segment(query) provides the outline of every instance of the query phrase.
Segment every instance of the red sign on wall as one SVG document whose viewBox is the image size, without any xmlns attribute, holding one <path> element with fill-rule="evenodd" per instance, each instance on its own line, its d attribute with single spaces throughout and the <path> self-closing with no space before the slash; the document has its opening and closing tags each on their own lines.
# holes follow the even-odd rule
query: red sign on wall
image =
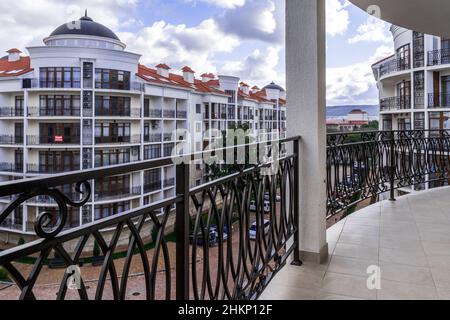
<svg viewBox="0 0 450 320">
<path fill-rule="evenodd" d="M 64 141 L 64 137 L 62 136 L 55 136 L 54 138 L 54 142 L 57 143 L 63 143 Z"/>
</svg>

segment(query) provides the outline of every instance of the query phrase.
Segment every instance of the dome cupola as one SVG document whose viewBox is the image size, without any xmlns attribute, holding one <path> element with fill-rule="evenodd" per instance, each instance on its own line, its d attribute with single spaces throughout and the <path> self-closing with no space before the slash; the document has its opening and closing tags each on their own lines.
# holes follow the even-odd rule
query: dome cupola
<svg viewBox="0 0 450 320">
<path fill-rule="evenodd" d="M 126 46 L 112 30 L 101 24 L 96 22 L 87 15 L 87 9 L 85 15 L 78 20 L 66 23 L 55 29 L 48 38 L 44 39 L 44 43 L 48 46 L 63 46 L 86 47 L 94 47 L 106 49 L 124 50 Z"/>
</svg>

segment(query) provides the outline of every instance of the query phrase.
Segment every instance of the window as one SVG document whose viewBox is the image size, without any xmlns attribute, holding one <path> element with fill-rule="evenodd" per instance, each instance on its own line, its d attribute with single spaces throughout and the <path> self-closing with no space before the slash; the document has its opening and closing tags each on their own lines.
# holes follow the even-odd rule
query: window
<svg viewBox="0 0 450 320">
<path fill-rule="evenodd" d="M 81 68 L 77 67 L 44 67 L 40 69 L 40 86 L 43 88 L 81 88 Z"/>
<path fill-rule="evenodd" d="M 398 130 L 411 130 L 411 118 L 399 118 L 398 121 Z"/>
<path fill-rule="evenodd" d="M 408 43 L 407 45 L 400 47 L 397 51 L 398 66 L 399 70 L 405 70 L 410 68 L 410 46 Z"/>
<path fill-rule="evenodd" d="M 130 90 L 130 72 L 126 71 L 115 70 L 109 69 L 95 69 L 95 87 L 98 89 L 104 89 L 125 90 Z"/>
<path fill-rule="evenodd" d="M 161 169 L 155 169 L 144 172 L 144 193 L 148 193 L 157 191 L 161 189 Z"/>
<path fill-rule="evenodd" d="M 161 158 L 161 146 L 159 145 L 152 145 L 148 146 L 145 146 L 144 149 L 144 156 L 145 160 Z"/>
<path fill-rule="evenodd" d="M 429 115 L 429 126 L 430 130 L 437 130 L 450 129 L 450 112 L 430 112 Z"/>
<path fill-rule="evenodd" d="M 111 216 L 117 215 L 130 210 L 131 206 L 129 201 L 125 201 L 127 202 L 121 202 L 110 204 L 101 205 L 95 206 L 95 219 L 96 221 L 102 219 L 107 218 Z"/>
<path fill-rule="evenodd" d="M 126 149 L 113 149 L 95 150 L 95 167 L 100 167 L 128 163 L 131 161 L 131 149 L 130 148 Z"/>
<path fill-rule="evenodd" d="M 411 107 L 411 82 L 409 81 L 404 81 L 402 82 L 397 84 L 397 94 L 398 98 L 397 105 L 400 109 L 410 109 Z"/>
<path fill-rule="evenodd" d="M 130 142 L 131 130 L 131 123 L 97 123 L 95 129 L 95 135 L 96 143 L 126 143 Z"/>
<path fill-rule="evenodd" d="M 41 116 L 80 116 L 80 96 L 70 95 L 54 95 L 56 96 L 40 95 L 40 110 L 39 112 Z"/>
<path fill-rule="evenodd" d="M 423 113 L 414 113 L 414 129 L 417 130 L 424 130 L 425 128 L 425 114 Z"/>
<path fill-rule="evenodd" d="M 175 146 L 173 143 L 169 143 L 171 144 L 165 144 L 164 147 L 164 157 L 170 157 L 172 156 L 172 152 Z"/>
<path fill-rule="evenodd" d="M 197 114 L 201 114 L 201 104 L 196 104 L 196 112 Z"/>
<path fill-rule="evenodd" d="M 125 196 L 130 194 L 130 175 L 120 175 L 122 176 L 117 176 L 99 179 L 95 181 L 95 193 L 98 198 L 104 198 L 120 196 Z"/>
<path fill-rule="evenodd" d="M 80 226 L 80 210 L 77 208 L 69 207 L 67 213 L 67 217 L 66 224 L 63 229 L 68 229 L 75 228 Z M 53 207 L 42 207 L 38 209 L 39 213 L 48 212 L 48 213 L 52 213 L 51 217 L 57 217 L 59 216 L 58 211 L 60 209 Z M 55 221 L 51 221 L 51 225 L 55 224 L 57 223 L 56 219 Z"/>
<path fill-rule="evenodd" d="M 39 151 L 39 166 L 38 173 L 55 173 L 75 171 L 80 170 L 80 155 L 79 151 Z"/>
<path fill-rule="evenodd" d="M 131 98 L 127 97 L 120 97 L 100 96 L 96 96 L 95 100 L 96 102 L 96 116 L 130 116 L 131 112 L 130 113 Z"/>
<path fill-rule="evenodd" d="M 40 123 L 40 143 L 47 144 L 61 144 L 65 143 L 78 144 L 80 143 L 80 125 L 75 123 Z"/>
</svg>

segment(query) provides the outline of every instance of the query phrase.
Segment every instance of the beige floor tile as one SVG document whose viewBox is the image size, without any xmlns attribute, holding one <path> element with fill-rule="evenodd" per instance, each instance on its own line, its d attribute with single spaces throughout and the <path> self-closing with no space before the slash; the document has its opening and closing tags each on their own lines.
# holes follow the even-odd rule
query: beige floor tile
<svg viewBox="0 0 450 320">
<path fill-rule="evenodd" d="M 440 287 L 450 289 L 450 266 L 448 267 L 435 267 L 431 268 L 431 271 L 436 287 Z"/>
<path fill-rule="evenodd" d="M 334 255 L 344 257 L 367 260 L 374 260 L 378 261 L 379 250 L 378 248 L 361 246 L 359 245 L 343 243 L 338 243 L 334 252 Z"/>
<path fill-rule="evenodd" d="M 346 233 L 341 235 L 339 239 L 339 243 L 343 243 L 359 245 L 367 247 L 378 248 L 379 246 L 380 240 L 378 235 L 376 236 L 360 234 L 359 234 Z"/>
<path fill-rule="evenodd" d="M 380 261 L 381 277 L 382 279 L 394 281 L 414 284 L 419 285 L 429 286 L 433 287 L 434 283 L 432 275 L 430 269 L 427 267 L 417 267 L 409 266 L 387 262 Z"/>
<path fill-rule="evenodd" d="M 412 266 L 423 267 L 428 267 L 428 263 L 427 258 L 421 247 L 417 248 L 412 248 L 407 250 L 405 249 L 398 249 L 380 248 L 380 261 L 388 262 Z"/>
<path fill-rule="evenodd" d="M 274 301 L 281 300 L 316 300 L 319 294 L 318 290 L 300 288 L 296 288 L 277 285 L 272 283 L 268 286 L 260 298 L 260 300 L 276 300 Z"/>
<path fill-rule="evenodd" d="M 324 279 L 324 283 L 322 288 L 322 292 L 347 296 L 363 299 L 370 300 L 376 300 L 376 292 L 367 288 L 367 278 L 363 277 L 353 276 L 333 273 L 329 272 L 331 273 L 327 273 Z"/>
<path fill-rule="evenodd" d="M 422 286 L 411 284 L 405 283 L 386 280 L 382 280 L 381 285 L 381 290 L 377 290 L 377 296 L 379 300 L 434 300 L 438 299 L 437 291 L 435 287 L 427 286 Z"/>
<path fill-rule="evenodd" d="M 378 265 L 378 260 L 363 260 L 351 258 L 342 257 L 338 256 L 333 256 L 329 265 L 328 272 L 359 276 L 364 277 L 368 276 L 367 271 L 368 267 L 375 265 Z"/>
</svg>

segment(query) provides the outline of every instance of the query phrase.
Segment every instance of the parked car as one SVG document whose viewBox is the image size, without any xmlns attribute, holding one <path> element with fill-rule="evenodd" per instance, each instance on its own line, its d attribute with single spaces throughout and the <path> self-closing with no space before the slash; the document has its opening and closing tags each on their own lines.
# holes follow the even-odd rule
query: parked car
<svg viewBox="0 0 450 320">
<path fill-rule="evenodd" d="M 270 201 L 266 200 L 265 199 L 263 207 L 264 213 L 269 214 L 271 212 L 271 208 Z M 249 208 L 251 212 L 256 212 L 257 210 L 256 202 L 251 200 Z"/>
<path fill-rule="evenodd" d="M 257 222 L 254 222 L 251 226 L 249 230 L 250 241 L 251 240 L 256 240 L 257 234 Z M 266 235 L 269 233 L 270 229 L 270 222 L 269 220 L 265 220 L 264 223 L 264 234 Z"/>
<path fill-rule="evenodd" d="M 265 193 L 264 196 L 264 200 L 269 201 L 270 201 L 270 197 L 271 198 L 269 193 Z M 281 196 L 278 194 L 276 194 L 275 198 L 276 202 L 281 202 Z"/>
<path fill-rule="evenodd" d="M 217 232 L 211 229 L 210 230 L 208 241 L 208 246 L 211 247 L 215 246 L 218 242 L 218 237 Z M 197 240 L 197 244 L 198 246 L 202 246 L 204 245 L 204 241 L 202 232 L 199 232 L 196 239 Z M 191 233 L 189 237 L 190 241 L 190 244 L 193 245 L 194 243 L 194 238 L 195 238 L 193 233 Z"/>
<path fill-rule="evenodd" d="M 228 230 L 228 225 L 224 225 L 223 229 L 223 233 L 222 238 L 223 236 L 223 241 L 227 240 L 228 238 L 229 231 Z M 210 229 L 211 230 L 216 233 L 217 238 L 217 242 L 219 241 L 219 237 L 218 228 L 216 225 L 212 225 Z"/>
</svg>

